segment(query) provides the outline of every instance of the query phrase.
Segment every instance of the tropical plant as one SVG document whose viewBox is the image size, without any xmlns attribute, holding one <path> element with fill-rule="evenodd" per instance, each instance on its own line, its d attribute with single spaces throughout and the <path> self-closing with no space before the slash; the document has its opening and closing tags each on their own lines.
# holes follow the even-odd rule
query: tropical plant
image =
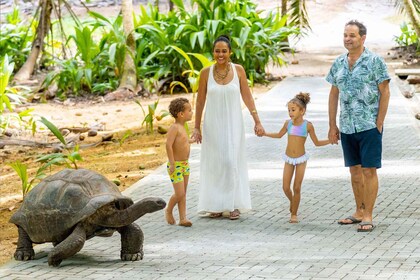
<svg viewBox="0 0 420 280">
<path fill-rule="evenodd" d="M 74 28 L 75 33 L 69 36 L 67 44 L 74 43 L 77 50 L 76 57 L 58 62 L 60 68 L 58 71 L 49 73 L 44 81 L 43 86 L 48 87 L 55 82 L 58 88 L 58 96 L 64 98 L 70 93 L 74 95 L 80 95 L 84 93 L 95 93 L 102 94 L 117 87 L 119 77 L 122 71 L 124 63 L 124 55 L 126 50 L 125 43 L 125 37 L 121 30 L 121 25 L 122 17 L 117 17 L 113 23 L 103 16 L 94 12 L 89 12 L 93 19 L 84 25 L 80 24 Z M 98 43 L 96 39 L 97 35 L 96 29 L 100 29 L 101 38 Z"/>
<path fill-rule="evenodd" d="M 160 100 L 156 100 L 153 104 L 149 104 L 148 107 L 148 111 L 147 115 L 146 112 L 143 107 L 140 101 L 136 100 L 135 103 L 139 105 L 141 108 L 143 112 L 144 118 L 141 125 L 143 126 L 145 122 L 146 124 L 146 130 L 148 134 L 150 133 L 154 133 L 154 130 L 153 125 L 155 120 L 159 121 L 163 119 L 165 117 L 169 115 L 169 112 L 165 110 L 159 111 L 161 112 L 157 115 L 156 116 L 156 111 L 159 101 Z"/>
<path fill-rule="evenodd" d="M 282 17 L 280 13 L 272 11 L 263 16 L 256 9 L 256 4 L 249 0 L 232 0 L 228 1 L 216 0 L 191 0 L 192 11 L 187 10 L 182 1 L 173 1 L 177 9 L 164 15 L 160 14 L 157 9 L 150 5 L 142 9 L 135 21 L 135 25 L 137 34 L 136 63 L 140 68 L 138 72 L 142 78 L 151 75 L 156 75 L 156 71 L 160 68 L 161 77 L 172 75 L 174 81 L 180 81 L 185 84 L 181 75 L 187 68 L 191 71 L 188 78 L 193 78 L 198 75 L 193 69 L 199 71 L 203 66 L 197 61 L 192 62 L 193 68 L 183 53 L 200 53 L 208 60 L 212 59 L 212 44 L 219 35 L 226 34 L 231 37 L 233 53 L 232 60 L 244 66 L 251 80 L 260 81 L 265 81 L 265 67 L 270 61 L 279 66 L 284 63 L 281 58 L 282 52 L 290 47 L 285 40 L 290 34 L 299 34 L 299 30 L 295 27 L 286 25 L 286 17 Z"/>
<path fill-rule="evenodd" d="M 44 178 L 45 176 L 44 169 L 45 171 L 46 166 L 41 166 L 41 168 L 37 169 L 35 176 L 31 179 L 29 179 L 29 177 L 27 169 L 27 165 L 24 164 L 19 161 L 14 162 L 9 165 L 15 170 L 15 171 L 18 175 L 21 181 L 22 192 L 23 198 L 24 199 L 29 191 L 33 188 L 35 182 L 40 180 Z"/>
<path fill-rule="evenodd" d="M 79 145 L 69 146 L 58 128 L 52 123 L 42 116 L 40 122 L 44 124 L 63 145 L 67 153 L 54 153 L 39 157 L 36 161 L 44 164 L 43 167 L 44 169 L 53 165 L 60 165 L 65 164 L 69 168 L 79 169 L 78 168 L 77 162 L 83 160 L 79 152 Z"/>
<path fill-rule="evenodd" d="M 408 47 L 408 46 L 419 43 L 419 39 L 418 36 L 412 27 L 411 24 L 408 24 L 405 22 L 400 25 L 401 34 L 398 36 L 394 36 L 394 39 L 396 43 L 400 46 Z"/>
<path fill-rule="evenodd" d="M 122 137 L 117 139 L 119 144 L 120 149 L 124 143 L 132 134 L 131 130 L 127 130 L 123 135 Z"/>
<path fill-rule="evenodd" d="M 14 7 L 13 11 L 5 16 L 6 21 L 0 25 L 0 57 L 4 57 L 7 55 L 12 58 L 15 66 L 15 69 L 19 69 L 23 64 L 30 51 L 31 44 L 35 31 L 35 27 L 36 23 L 33 19 L 30 23 L 22 21 L 18 7 Z"/>
<path fill-rule="evenodd" d="M 394 2 L 399 11 L 406 14 L 410 20 L 412 26 L 418 37 L 420 37 L 420 0 L 394 0 Z"/>
</svg>

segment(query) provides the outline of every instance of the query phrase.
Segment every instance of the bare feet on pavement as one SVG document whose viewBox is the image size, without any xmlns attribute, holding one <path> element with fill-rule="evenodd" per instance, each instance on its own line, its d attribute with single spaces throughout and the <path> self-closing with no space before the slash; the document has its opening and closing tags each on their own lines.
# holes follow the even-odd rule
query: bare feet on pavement
<svg viewBox="0 0 420 280">
<path fill-rule="evenodd" d="M 182 219 L 184 220 L 180 220 L 179 225 L 179 226 L 190 227 L 192 226 L 192 222 L 191 221 L 187 219 Z"/>
<path fill-rule="evenodd" d="M 165 208 L 165 217 L 168 224 L 173 225 L 176 223 L 175 218 L 173 216 L 172 212 L 168 212 Z"/>
<path fill-rule="evenodd" d="M 291 217 L 289 221 L 289 223 L 298 223 L 299 222 L 297 216 L 298 215 L 291 215 Z"/>
</svg>

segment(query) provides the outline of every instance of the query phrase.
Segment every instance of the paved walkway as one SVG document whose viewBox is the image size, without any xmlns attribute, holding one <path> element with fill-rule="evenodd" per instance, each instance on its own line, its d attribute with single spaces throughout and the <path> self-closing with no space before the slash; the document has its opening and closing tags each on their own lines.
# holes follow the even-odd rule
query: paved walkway
<svg viewBox="0 0 420 280">
<path fill-rule="evenodd" d="M 88 241 L 80 252 L 70 259 L 64 260 L 59 268 L 48 267 L 46 256 L 52 247 L 50 243 L 36 246 L 36 260 L 28 262 L 11 261 L 0 268 L 0 278 L 9 279 L 222 279 L 420 279 L 420 132 L 415 126 L 415 119 L 408 112 L 407 102 L 392 82 L 391 87 L 392 95 L 384 133 L 384 151 L 383 168 L 379 170 L 380 188 L 374 220 L 377 226 L 372 233 L 356 233 L 356 226 L 339 226 L 336 220 L 351 213 L 354 207 L 348 172 L 343 166 L 340 146 L 328 146 L 316 148 L 308 138 L 307 150 L 311 154 L 303 185 L 299 224 L 288 224 L 288 204 L 281 190 L 282 159 L 280 155 L 285 150 L 286 139 L 257 138 L 252 133 L 252 122 L 248 113 L 244 112 L 246 122 L 249 169 L 254 210 L 237 220 L 200 218 L 196 214 L 199 168 L 199 145 L 193 145 L 191 158 L 192 170 L 190 189 L 188 195 L 188 213 L 194 224 L 192 229 L 166 225 L 162 211 L 145 216 L 138 221 L 145 233 L 144 260 L 136 262 L 122 262 L 119 258 L 120 243 L 118 233 L 110 238 L 95 238 Z M 327 137 L 327 105 L 329 86 L 321 77 L 287 78 L 256 102 L 266 131 L 277 131 L 287 117 L 286 102 L 299 91 L 310 91 L 313 100 L 308 106 L 307 118 L 314 123 L 319 138 Z M 172 189 L 163 166 L 127 190 L 125 194 L 136 200 L 149 196 L 157 196 L 168 199 Z"/>
</svg>

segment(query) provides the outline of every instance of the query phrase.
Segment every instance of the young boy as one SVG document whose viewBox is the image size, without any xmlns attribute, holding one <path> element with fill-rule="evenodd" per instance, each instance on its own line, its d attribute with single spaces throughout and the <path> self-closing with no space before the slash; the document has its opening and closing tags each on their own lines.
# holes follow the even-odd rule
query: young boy
<svg viewBox="0 0 420 280">
<path fill-rule="evenodd" d="M 187 219 L 186 214 L 186 194 L 190 170 L 188 161 L 190 150 L 190 143 L 194 142 L 190 140 L 184 126 L 187 121 L 191 120 L 192 116 L 192 109 L 187 98 L 177 98 L 172 100 L 169 106 L 169 111 L 175 119 L 175 123 L 169 128 L 167 135 L 166 148 L 168 159 L 167 170 L 173 184 L 174 192 L 167 205 L 165 212 L 166 221 L 173 226 L 176 222 L 173 213 L 173 209 L 177 203 L 178 205 L 179 217 L 179 225 L 182 226 L 188 227 L 192 226 L 192 222 Z"/>
</svg>

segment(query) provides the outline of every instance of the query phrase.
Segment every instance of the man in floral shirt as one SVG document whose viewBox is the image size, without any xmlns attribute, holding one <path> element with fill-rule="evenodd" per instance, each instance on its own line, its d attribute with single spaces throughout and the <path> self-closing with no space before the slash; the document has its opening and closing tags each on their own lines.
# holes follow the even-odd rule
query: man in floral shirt
<svg viewBox="0 0 420 280">
<path fill-rule="evenodd" d="M 367 31 L 365 25 L 353 19 L 345 25 L 343 42 L 348 52 L 338 57 L 334 62 L 326 79 L 331 85 L 329 100 L 329 141 L 337 145 L 340 138 L 341 140 L 345 164 L 350 170 L 352 186 L 356 204 L 356 211 L 350 216 L 337 222 L 345 225 L 359 223 L 358 232 L 368 232 L 373 231 L 372 214 L 378 191 L 378 183 L 377 168 L 381 167 L 383 125 L 390 98 L 389 85 L 390 80 L 384 60 L 364 47 Z M 340 114 L 339 121 L 340 131 L 337 126 L 336 121 L 338 106 L 340 100 Z"/>
</svg>

